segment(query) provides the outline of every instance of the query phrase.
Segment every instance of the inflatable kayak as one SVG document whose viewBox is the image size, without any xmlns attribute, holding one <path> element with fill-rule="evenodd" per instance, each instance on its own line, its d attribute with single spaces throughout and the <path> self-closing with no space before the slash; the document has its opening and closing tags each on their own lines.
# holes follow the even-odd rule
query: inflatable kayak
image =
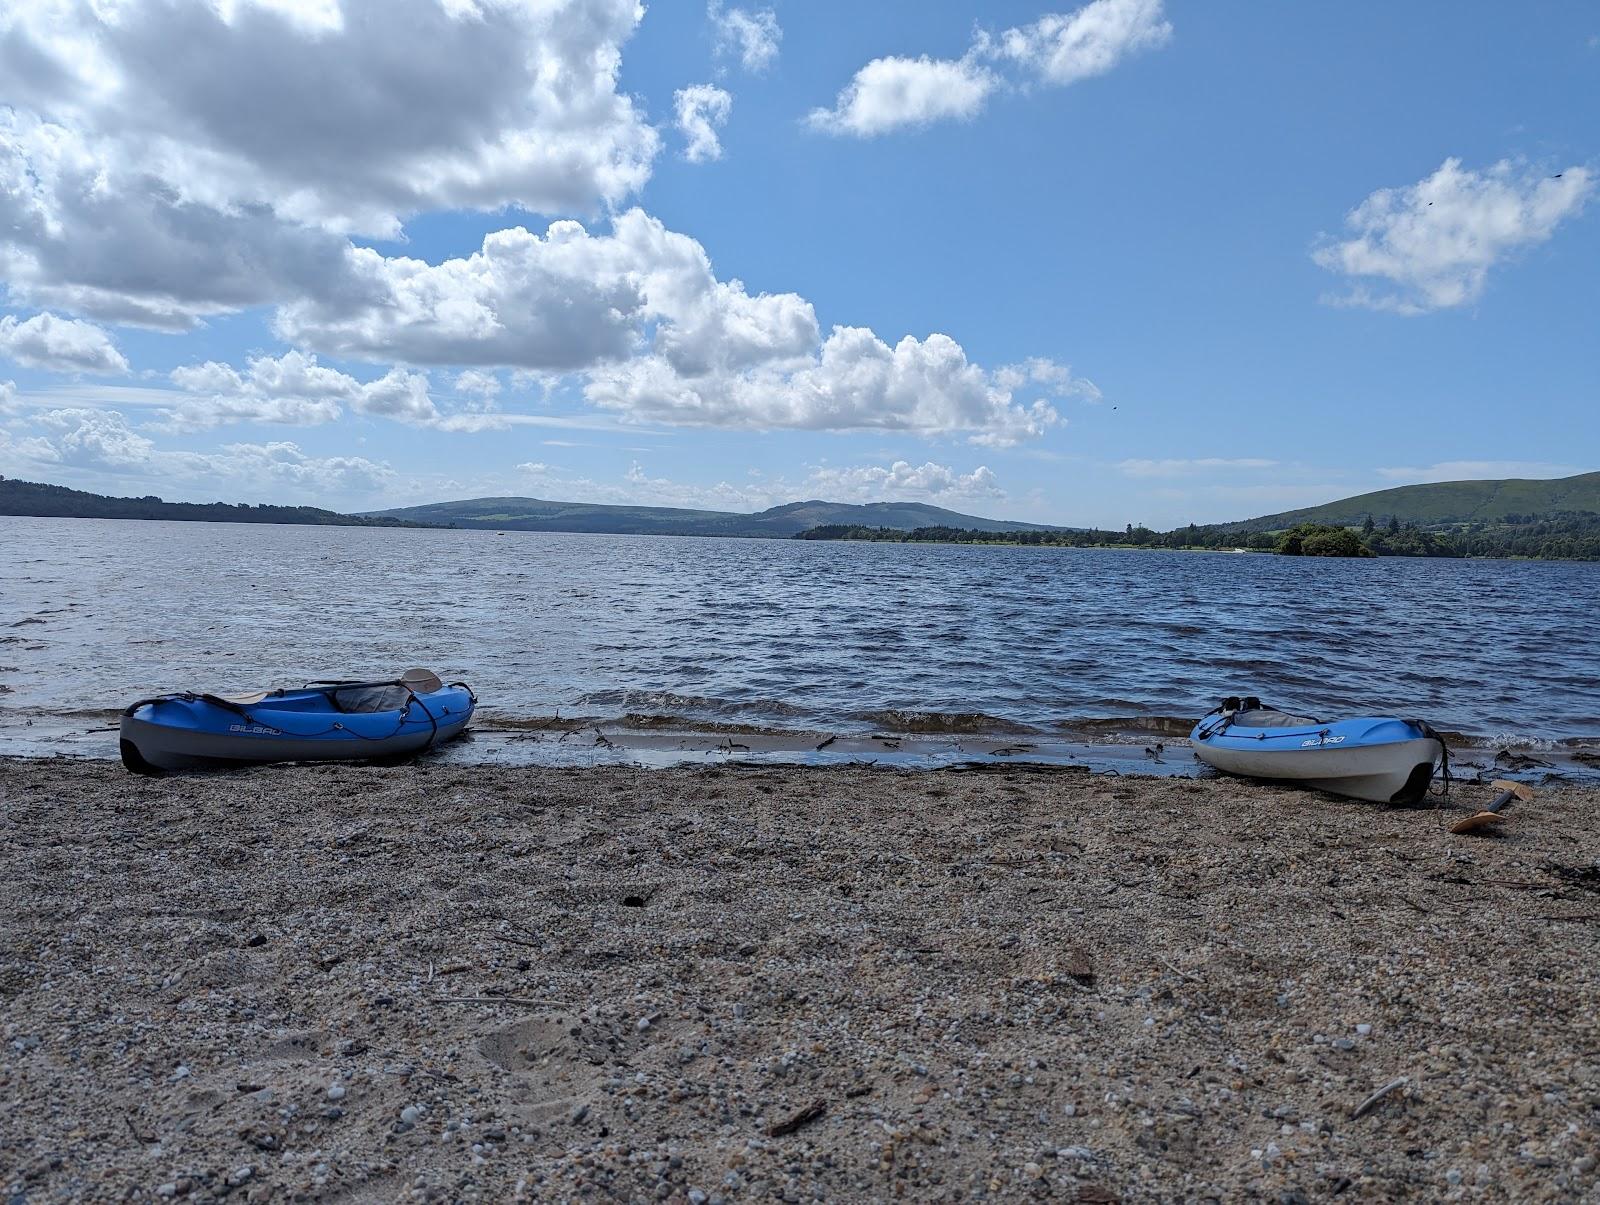
<svg viewBox="0 0 1600 1205">
<path fill-rule="evenodd" d="M 1388 717 L 1360 717 L 1327 722 L 1266 707 L 1254 698 L 1230 698 L 1196 725 L 1190 737 L 1198 759 L 1222 772 L 1245 777 L 1289 781 L 1355 799 L 1387 803 L 1415 803 L 1426 794 L 1437 764 L 1448 765 L 1448 751 L 1439 735 L 1424 722 Z"/>
<path fill-rule="evenodd" d="M 121 756 L 128 769 L 142 772 L 229 766 L 243 763 L 384 758 L 417 753 L 458 736 L 471 720 L 477 698 L 463 682 L 446 686 L 431 672 L 414 670 L 395 680 L 315 682 L 303 688 L 233 696 L 183 692 L 137 701 L 123 712 L 120 728 Z"/>
</svg>

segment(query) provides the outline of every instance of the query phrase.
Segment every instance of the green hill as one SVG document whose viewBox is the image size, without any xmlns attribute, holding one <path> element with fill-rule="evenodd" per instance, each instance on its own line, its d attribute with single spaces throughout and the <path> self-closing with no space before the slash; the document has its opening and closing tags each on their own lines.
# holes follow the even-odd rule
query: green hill
<svg viewBox="0 0 1600 1205">
<path fill-rule="evenodd" d="M 0 478 L 0 515 L 42 517 L 98 518 L 310 525 L 410 527 L 423 525 L 391 518 L 352 516 L 314 507 L 215 503 L 198 504 L 167 502 L 156 496 L 132 498 L 106 496 L 55 485 Z"/>
<path fill-rule="evenodd" d="M 461 527 L 515 530 L 786 538 L 818 526 L 837 524 L 906 529 L 943 526 L 995 532 L 1039 530 L 1041 525 L 980 518 L 921 503 L 841 504 L 815 500 L 786 504 L 753 514 L 675 508 L 572 503 L 537 499 L 499 497 L 440 503 L 376 512 L 378 517 Z"/>
<path fill-rule="evenodd" d="M 1559 479 L 1542 480 L 1522 479 L 1456 481 L 1403 486 L 1360 495 L 1322 505 L 1214 526 L 1224 530 L 1282 530 L 1304 523 L 1335 525 L 1359 525 L 1370 515 L 1377 524 L 1386 524 L 1391 517 L 1403 525 L 1431 526 L 1465 523 L 1495 523 L 1538 516 L 1578 512 L 1600 512 L 1600 471 Z"/>
</svg>

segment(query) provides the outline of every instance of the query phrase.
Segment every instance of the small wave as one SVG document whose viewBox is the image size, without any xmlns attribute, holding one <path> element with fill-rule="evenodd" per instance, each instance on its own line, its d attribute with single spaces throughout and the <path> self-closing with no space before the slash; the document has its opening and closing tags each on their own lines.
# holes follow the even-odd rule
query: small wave
<svg viewBox="0 0 1600 1205">
<path fill-rule="evenodd" d="M 877 728 L 906 733 L 957 734 L 1021 734 L 1037 732 L 1033 726 L 979 712 L 962 712 L 952 713 L 895 709 L 882 709 L 855 713 L 849 718 L 867 723 Z"/>
<path fill-rule="evenodd" d="M 668 691 L 641 691 L 622 689 L 607 689 L 583 694 L 577 701 L 580 705 L 622 708 L 628 713 L 645 714 L 675 714 L 684 712 L 716 715 L 751 714 L 797 717 L 810 716 L 810 712 L 803 708 L 777 700 L 767 699 L 732 700 L 720 698 L 680 694 Z"/>
<path fill-rule="evenodd" d="M 663 731 L 728 735 L 788 735 L 783 729 L 747 723 L 695 720 L 673 714 L 630 712 L 620 717 L 543 715 L 511 717 L 482 713 L 476 725 L 479 730 L 488 731 L 504 730 L 534 732 L 576 732 L 588 729 L 608 730 Z"/>
<path fill-rule="evenodd" d="M 1145 715 L 1113 717 L 1085 717 L 1063 720 L 1055 725 L 1058 731 L 1074 735 L 1109 737 L 1121 735 L 1145 737 L 1151 735 L 1174 737 L 1187 737 L 1192 730 L 1198 717 Z"/>
<path fill-rule="evenodd" d="M 512 717 L 489 714 L 479 711 L 474 726 L 480 729 L 496 730 L 541 731 L 567 731 L 595 725 L 602 721 L 595 717 L 549 715 Z"/>
</svg>

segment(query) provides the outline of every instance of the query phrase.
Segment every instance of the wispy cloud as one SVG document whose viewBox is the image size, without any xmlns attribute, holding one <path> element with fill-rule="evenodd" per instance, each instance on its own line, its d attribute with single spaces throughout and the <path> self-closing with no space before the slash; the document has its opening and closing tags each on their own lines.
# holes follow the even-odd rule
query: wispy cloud
<svg viewBox="0 0 1600 1205">
<path fill-rule="evenodd" d="M 1208 458 L 1124 459 L 1114 466 L 1126 476 L 1141 478 L 1178 477 L 1210 472 L 1225 472 L 1231 470 L 1258 470 L 1274 467 L 1279 463 L 1273 459 L 1253 458 Z"/>
<path fill-rule="evenodd" d="M 734 55 L 746 71 L 757 74 L 765 71 L 777 58 L 783 32 L 772 9 L 747 10 L 739 7 L 724 9 L 721 0 L 710 0 L 707 7 L 708 18 L 713 26 L 715 40 L 714 47 L 718 57 Z"/>
<path fill-rule="evenodd" d="M 732 108 L 732 96 L 726 91 L 712 84 L 698 84 L 677 91 L 674 95 L 677 128 L 685 141 L 684 157 L 690 164 L 719 159 L 723 153 L 717 130 L 726 123 Z"/>
<path fill-rule="evenodd" d="M 1512 478 L 1549 479 L 1570 476 L 1593 470 L 1570 464 L 1534 461 L 1486 460 L 1459 460 L 1434 463 L 1429 466 L 1398 466 L 1377 468 L 1378 475 L 1392 481 L 1414 483 Z"/>
</svg>

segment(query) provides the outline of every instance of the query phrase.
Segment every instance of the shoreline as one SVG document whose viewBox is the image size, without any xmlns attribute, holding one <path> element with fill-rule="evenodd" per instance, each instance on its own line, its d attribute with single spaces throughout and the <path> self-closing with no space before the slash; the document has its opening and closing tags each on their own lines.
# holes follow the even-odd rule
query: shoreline
<svg viewBox="0 0 1600 1205">
<path fill-rule="evenodd" d="M 998 768 L 1003 766 L 1077 768 L 1099 775 L 1216 778 L 1218 773 L 1193 758 L 1187 724 L 1164 717 L 1064 721 L 1052 731 L 1015 723 L 996 729 L 980 723 L 994 717 L 884 713 L 881 728 L 858 723 L 855 730 L 770 726 L 739 722 L 696 722 L 672 715 L 502 718 L 481 714 L 463 736 L 425 755 L 426 761 L 453 766 L 579 768 L 611 766 L 657 769 L 746 761 L 775 766 L 880 766 L 918 770 Z M 1453 778 L 1467 783 L 1511 777 L 1537 785 L 1560 783 L 1600 787 L 1600 738 L 1579 737 L 1531 742 L 1493 742 L 1447 732 Z M 0 724 L 0 758 L 117 761 L 116 711 L 78 716 L 72 724 L 45 717 L 22 728 Z"/>
<path fill-rule="evenodd" d="M 1596 1191 L 1600 967 L 1600 791 L 1557 785 L 1514 807 L 1501 837 L 1450 836 L 1438 809 L 1391 809 L 1232 780 L 1108 776 L 1004 765 L 992 773 L 730 764 L 657 770 L 471 766 L 431 760 L 394 768 L 323 765 L 144 780 L 101 761 L 0 760 L 0 873 L 14 886 L 0 912 L 1 1088 L 12 1105 L 0 1146 L 0 1180 L 31 1202 L 136 1194 L 177 1199 L 761 1199 L 1075 1199 L 1472 1197 L 1575 1200 Z M 1454 805 L 1482 805 L 1489 788 L 1463 784 Z M 1402 1077 L 1405 1081 L 1356 1118 L 1361 1102 Z"/>
</svg>

